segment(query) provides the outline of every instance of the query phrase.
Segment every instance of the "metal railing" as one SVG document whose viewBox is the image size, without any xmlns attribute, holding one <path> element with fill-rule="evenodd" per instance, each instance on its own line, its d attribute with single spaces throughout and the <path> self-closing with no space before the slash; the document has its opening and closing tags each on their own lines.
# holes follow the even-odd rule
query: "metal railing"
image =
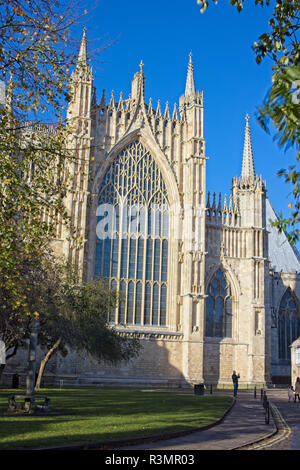
<svg viewBox="0 0 300 470">
<path fill-rule="evenodd" d="M 220 385 L 205 383 L 204 386 L 207 393 L 209 390 L 209 394 L 213 395 L 213 390 L 218 391 L 226 390 L 227 391 L 232 391 L 232 386 L 230 385 L 229 387 L 229 385 L 225 387 L 224 385 Z M 254 394 L 254 397 L 256 400 L 257 396 L 257 386 L 255 385 L 253 389 L 253 387 L 249 388 L 248 385 L 246 388 L 242 387 L 241 390 L 242 391 L 250 391 L 252 390 Z"/>
<path fill-rule="evenodd" d="M 265 423 L 268 424 L 269 424 L 270 420 L 270 407 L 266 392 L 265 390 L 261 389 L 261 397 L 263 404 L 262 402 L 265 412 Z"/>
<path fill-rule="evenodd" d="M 265 423 L 269 425 L 270 419 L 270 406 L 266 391 L 262 388 L 261 387 L 260 394 L 260 399 L 261 399 L 264 410 L 265 418 Z M 210 392 L 209 393 L 211 396 L 213 393 L 213 384 L 205 384 L 205 389 Z M 257 386 L 255 385 L 253 389 L 254 399 L 258 398 L 257 397 Z"/>
</svg>

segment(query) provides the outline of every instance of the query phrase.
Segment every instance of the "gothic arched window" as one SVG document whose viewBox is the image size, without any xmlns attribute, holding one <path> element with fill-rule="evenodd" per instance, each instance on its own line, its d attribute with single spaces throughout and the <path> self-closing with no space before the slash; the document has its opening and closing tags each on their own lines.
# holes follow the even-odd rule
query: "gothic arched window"
<svg viewBox="0 0 300 470">
<path fill-rule="evenodd" d="M 278 343 L 279 359 L 290 360 L 290 350 L 289 346 L 300 336 L 300 318 L 298 313 L 296 304 L 295 299 L 290 289 L 288 289 L 283 296 L 280 303 L 278 315 Z"/>
<path fill-rule="evenodd" d="M 166 188 L 161 173 L 152 156 L 139 141 L 135 141 L 122 150 L 105 172 L 99 192 L 97 215 L 97 235 L 95 257 L 95 276 L 106 278 L 120 295 L 120 301 L 113 319 L 110 313 L 110 320 L 117 323 L 166 326 L 167 317 L 166 312 L 168 253 L 169 219 L 169 205 Z"/>
<path fill-rule="evenodd" d="M 212 337 L 232 337 L 232 297 L 231 288 L 222 270 L 218 269 L 210 282 L 207 290 L 206 307 L 206 315 L 205 336 Z"/>
</svg>

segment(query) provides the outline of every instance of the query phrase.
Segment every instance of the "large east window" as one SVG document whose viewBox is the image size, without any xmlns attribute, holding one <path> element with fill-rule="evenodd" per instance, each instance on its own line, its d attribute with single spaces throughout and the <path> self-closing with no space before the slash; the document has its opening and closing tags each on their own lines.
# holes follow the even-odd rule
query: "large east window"
<svg viewBox="0 0 300 470">
<path fill-rule="evenodd" d="M 97 232 L 95 262 L 95 276 L 107 279 L 111 286 L 121 296 L 116 310 L 110 313 L 110 321 L 117 324 L 128 324 L 165 326 L 167 321 L 167 294 L 169 217 L 169 205 L 166 188 L 161 173 L 152 156 L 138 140 L 129 145 L 115 158 L 103 177 L 99 193 L 97 216 Z"/>
</svg>

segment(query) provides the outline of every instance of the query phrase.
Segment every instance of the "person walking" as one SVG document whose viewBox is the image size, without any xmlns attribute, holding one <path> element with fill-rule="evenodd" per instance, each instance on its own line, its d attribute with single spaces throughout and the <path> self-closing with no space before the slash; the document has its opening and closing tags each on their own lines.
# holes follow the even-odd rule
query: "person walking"
<svg viewBox="0 0 300 470">
<path fill-rule="evenodd" d="M 298 401 L 300 401 L 300 379 L 298 376 L 296 380 L 295 386 L 294 395 L 295 393 L 294 402 L 296 402 L 298 396 Z"/>
<path fill-rule="evenodd" d="M 235 397 L 237 396 L 238 384 L 238 379 L 240 378 L 240 374 L 237 375 L 235 370 L 234 370 L 232 375 L 233 387 L 234 387 L 233 390 L 233 396 Z"/>
</svg>

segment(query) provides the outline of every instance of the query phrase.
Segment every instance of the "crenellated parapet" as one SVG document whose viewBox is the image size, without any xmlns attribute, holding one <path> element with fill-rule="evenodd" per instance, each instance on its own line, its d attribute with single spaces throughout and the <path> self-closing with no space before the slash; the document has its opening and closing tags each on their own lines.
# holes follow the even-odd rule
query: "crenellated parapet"
<svg viewBox="0 0 300 470">
<path fill-rule="evenodd" d="M 266 189 L 266 181 L 262 179 L 262 176 L 255 175 L 255 176 L 245 176 L 234 177 L 232 181 L 232 187 L 234 190 L 249 191 L 265 191 Z"/>
<path fill-rule="evenodd" d="M 220 192 L 217 205 L 216 202 L 216 193 L 213 193 L 212 203 L 210 193 L 208 192 L 206 207 L 206 222 L 209 224 L 220 225 L 218 226 L 224 225 L 234 227 L 240 227 L 241 217 L 238 200 L 237 198 L 230 195 L 228 203 L 227 201 L 227 196 L 225 193 L 223 205 L 222 202 L 222 197 Z"/>
<path fill-rule="evenodd" d="M 189 96 L 182 95 L 179 100 L 179 104 L 180 114 L 184 116 L 184 107 L 188 107 L 196 105 L 199 106 L 203 106 L 203 91 L 195 91 L 194 95 L 187 95 Z"/>
</svg>

